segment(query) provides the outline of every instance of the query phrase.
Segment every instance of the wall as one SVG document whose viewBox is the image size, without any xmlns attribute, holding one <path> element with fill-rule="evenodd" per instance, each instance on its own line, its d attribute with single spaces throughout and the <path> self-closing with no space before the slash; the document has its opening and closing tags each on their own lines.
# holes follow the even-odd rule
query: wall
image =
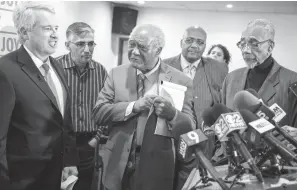
<svg viewBox="0 0 297 190">
<path fill-rule="evenodd" d="M 137 24 L 149 23 L 159 25 L 163 30 L 166 37 L 166 44 L 161 56 L 165 58 L 173 56 L 180 52 L 180 40 L 183 34 L 185 28 L 191 25 L 200 25 L 205 29 L 208 35 L 206 51 L 212 44 L 219 43 L 227 46 L 232 55 L 232 61 L 230 64 L 230 71 L 245 66 L 245 64 L 241 56 L 241 53 L 236 44 L 240 39 L 241 33 L 242 31 L 249 21 L 258 18 L 265 18 L 271 20 L 275 26 L 276 30 L 276 35 L 275 39 L 276 45 L 273 54 L 274 58 L 282 65 L 297 72 L 297 67 L 295 55 L 297 39 L 297 24 L 296 26 L 297 15 L 273 14 L 247 13 L 208 12 L 181 10 L 160 9 L 144 8 L 139 11 Z"/>
</svg>

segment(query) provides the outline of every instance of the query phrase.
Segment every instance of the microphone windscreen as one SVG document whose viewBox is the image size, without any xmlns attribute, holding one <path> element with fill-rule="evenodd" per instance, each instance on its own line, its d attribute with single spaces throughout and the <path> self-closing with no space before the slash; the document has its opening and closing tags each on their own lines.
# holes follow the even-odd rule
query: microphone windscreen
<svg viewBox="0 0 297 190">
<path fill-rule="evenodd" d="M 260 99 L 259 95 L 254 89 L 251 88 L 244 90 L 250 93 L 259 99 Z"/>
<path fill-rule="evenodd" d="M 212 108 L 206 108 L 202 113 L 202 118 L 204 122 L 205 125 L 209 126 L 214 125 L 212 124 L 216 121 L 213 117 L 212 112 Z"/>
<path fill-rule="evenodd" d="M 211 112 L 214 119 L 217 120 L 220 115 L 226 113 L 232 112 L 233 111 L 224 105 L 222 104 L 215 104 L 212 108 L 212 112 Z"/>
<path fill-rule="evenodd" d="M 239 111 L 242 117 L 247 124 L 260 118 L 257 116 L 249 110 L 245 109 L 242 109 L 240 110 Z"/>
<path fill-rule="evenodd" d="M 246 91 L 239 91 L 239 92 L 235 94 L 233 103 L 233 107 L 237 110 L 246 109 L 248 107 L 257 105 L 261 103 L 258 98 L 251 94 L 250 92 Z"/>
</svg>

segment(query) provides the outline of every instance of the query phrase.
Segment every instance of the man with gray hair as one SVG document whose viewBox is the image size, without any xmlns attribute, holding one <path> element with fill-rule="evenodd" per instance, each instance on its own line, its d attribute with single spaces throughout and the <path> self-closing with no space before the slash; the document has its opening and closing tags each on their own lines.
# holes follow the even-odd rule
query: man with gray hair
<svg viewBox="0 0 297 190">
<path fill-rule="evenodd" d="M 37 2 L 24 2 L 19 4 L 13 14 L 13 20 L 22 44 L 19 49 L 0 58 L 0 151 L 0 184 L 2 190 L 56 190 L 60 189 L 61 183 L 61 173 L 64 180 L 71 175 L 77 175 L 77 167 L 78 159 L 75 144 L 75 137 L 72 128 L 72 124 L 70 112 L 70 98 L 67 85 L 63 75 L 63 71 L 58 62 L 50 56 L 55 52 L 58 40 L 57 32 L 58 28 L 58 22 L 56 17 L 54 8 L 48 5 Z"/>
<path fill-rule="evenodd" d="M 275 37 L 275 29 L 271 22 L 265 19 L 256 19 L 249 23 L 242 33 L 241 39 L 237 44 L 238 48 L 241 50 L 243 58 L 247 66 L 247 67 L 238 69 L 228 74 L 224 82 L 222 90 L 222 101 L 228 108 L 233 108 L 233 100 L 236 93 L 246 89 L 253 89 L 258 92 L 259 98 L 265 102 L 267 106 L 271 106 L 272 104 L 276 103 L 286 112 L 286 116 L 279 122 L 280 126 L 288 125 L 289 126 L 297 127 L 297 120 L 296 111 L 297 107 L 293 103 L 297 98 L 291 90 L 297 82 L 297 73 L 281 66 L 277 62 L 272 56 L 272 52 L 275 46 L 274 35 Z M 290 127 L 286 127 L 292 136 L 297 136 L 296 129 Z"/>
<path fill-rule="evenodd" d="M 71 103 L 71 112 L 74 129 L 76 133 L 76 142 L 79 154 L 80 162 L 78 169 L 79 173 L 78 180 L 73 189 L 74 190 L 90 190 L 94 172 L 95 158 L 100 159 L 95 156 L 96 148 L 102 132 L 102 127 L 96 126 L 92 114 L 92 110 L 96 102 L 97 96 L 103 87 L 107 74 L 106 69 L 99 63 L 92 59 L 93 52 L 96 44 L 94 41 L 94 30 L 87 23 L 81 22 L 75 22 L 68 27 L 66 31 L 66 35 L 67 41 L 64 43 L 69 52 L 68 54 L 60 56 L 57 59 L 61 64 L 64 69 L 67 83 L 70 89 Z"/>
<path fill-rule="evenodd" d="M 184 32 L 183 38 L 180 40 L 181 53 L 178 55 L 164 60 L 165 63 L 181 71 L 193 80 L 193 97 L 195 116 L 197 119 L 197 124 L 196 128 L 202 129 L 202 113 L 204 109 L 209 108 L 220 101 L 220 91 L 224 79 L 228 72 L 228 66 L 208 57 L 202 57 L 206 46 L 207 34 L 203 28 L 199 26 L 189 26 Z M 194 156 L 193 156 L 186 160 L 177 160 L 176 165 L 176 179 L 175 190 L 181 190 L 187 179 L 192 169 L 197 166 L 197 161 Z M 206 149 L 208 157 L 211 157 L 213 148 L 208 146 Z M 213 141 L 209 140 L 209 145 L 214 145 Z"/>
<path fill-rule="evenodd" d="M 109 138 L 101 153 L 104 167 L 103 172 L 103 184 L 107 190 L 172 190 L 174 179 L 174 164 L 175 160 L 174 149 L 171 136 L 178 141 L 180 135 L 192 130 L 195 125 L 195 121 L 192 110 L 192 81 L 181 72 L 163 63 L 160 58 L 160 54 L 165 44 L 164 34 L 160 28 L 151 24 L 140 25 L 135 27 L 130 35 L 128 43 L 128 57 L 131 64 L 126 64 L 112 69 L 97 100 L 96 105 L 93 111 L 95 119 L 98 125 L 111 125 Z M 182 85 L 187 87 L 182 110 L 178 111 L 168 100 L 160 96 L 159 86 L 162 81 L 165 81 Z M 172 133 L 172 136 L 159 133 L 155 134 L 156 125 L 159 117 L 167 122 L 161 126 L 163 130 Z"/>
</svg>

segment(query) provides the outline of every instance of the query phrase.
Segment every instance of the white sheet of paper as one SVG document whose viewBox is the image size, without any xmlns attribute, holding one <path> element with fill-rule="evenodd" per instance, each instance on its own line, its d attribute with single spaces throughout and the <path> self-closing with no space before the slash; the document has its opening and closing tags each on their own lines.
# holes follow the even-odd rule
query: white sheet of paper
<svg viewBox="0 0 297 190">
<path fill-rule="evenodd" d="M 161 83 L 159 87 L 160 96 L 170 101 L 173 106 L 178 110 L 180 111 L 182 110 L 185 94 L 186 89 L 187 91 L 187 87 L 173 83 L 165 81 L 161 81 Z M 155 133 L 154 134 L 168 137 L 172 137 L 172 133 L 169 129 L 167 125 L 167 123 L 165 119 L 161 118 L 158 117 L 156 126 Z"/>
<path fill-rule="evenodd" d="M 72 175 L 68 177 L 65 181 L 61 183 L 61 189 L 64 190 L 72 190 L 74 186 L 78 179 L 79 178 L 73 175 Z"/>
</svg>

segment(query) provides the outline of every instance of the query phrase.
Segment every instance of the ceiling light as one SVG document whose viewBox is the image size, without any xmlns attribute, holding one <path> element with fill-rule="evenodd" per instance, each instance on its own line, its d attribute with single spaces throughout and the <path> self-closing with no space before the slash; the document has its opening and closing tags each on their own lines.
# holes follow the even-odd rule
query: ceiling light
<svg viewBox="0 0 297 190">
<path fill-rule="evenodd" d="M 226 7 L 229 8 L 233 8 L 233 5 L 231 4 L 227 4 Z"/>
<path fill-rule="evenodd" d="M 138 1 L 138 4 L 142 5 L 145 4 L 145 1 Z"/>
</svg>

